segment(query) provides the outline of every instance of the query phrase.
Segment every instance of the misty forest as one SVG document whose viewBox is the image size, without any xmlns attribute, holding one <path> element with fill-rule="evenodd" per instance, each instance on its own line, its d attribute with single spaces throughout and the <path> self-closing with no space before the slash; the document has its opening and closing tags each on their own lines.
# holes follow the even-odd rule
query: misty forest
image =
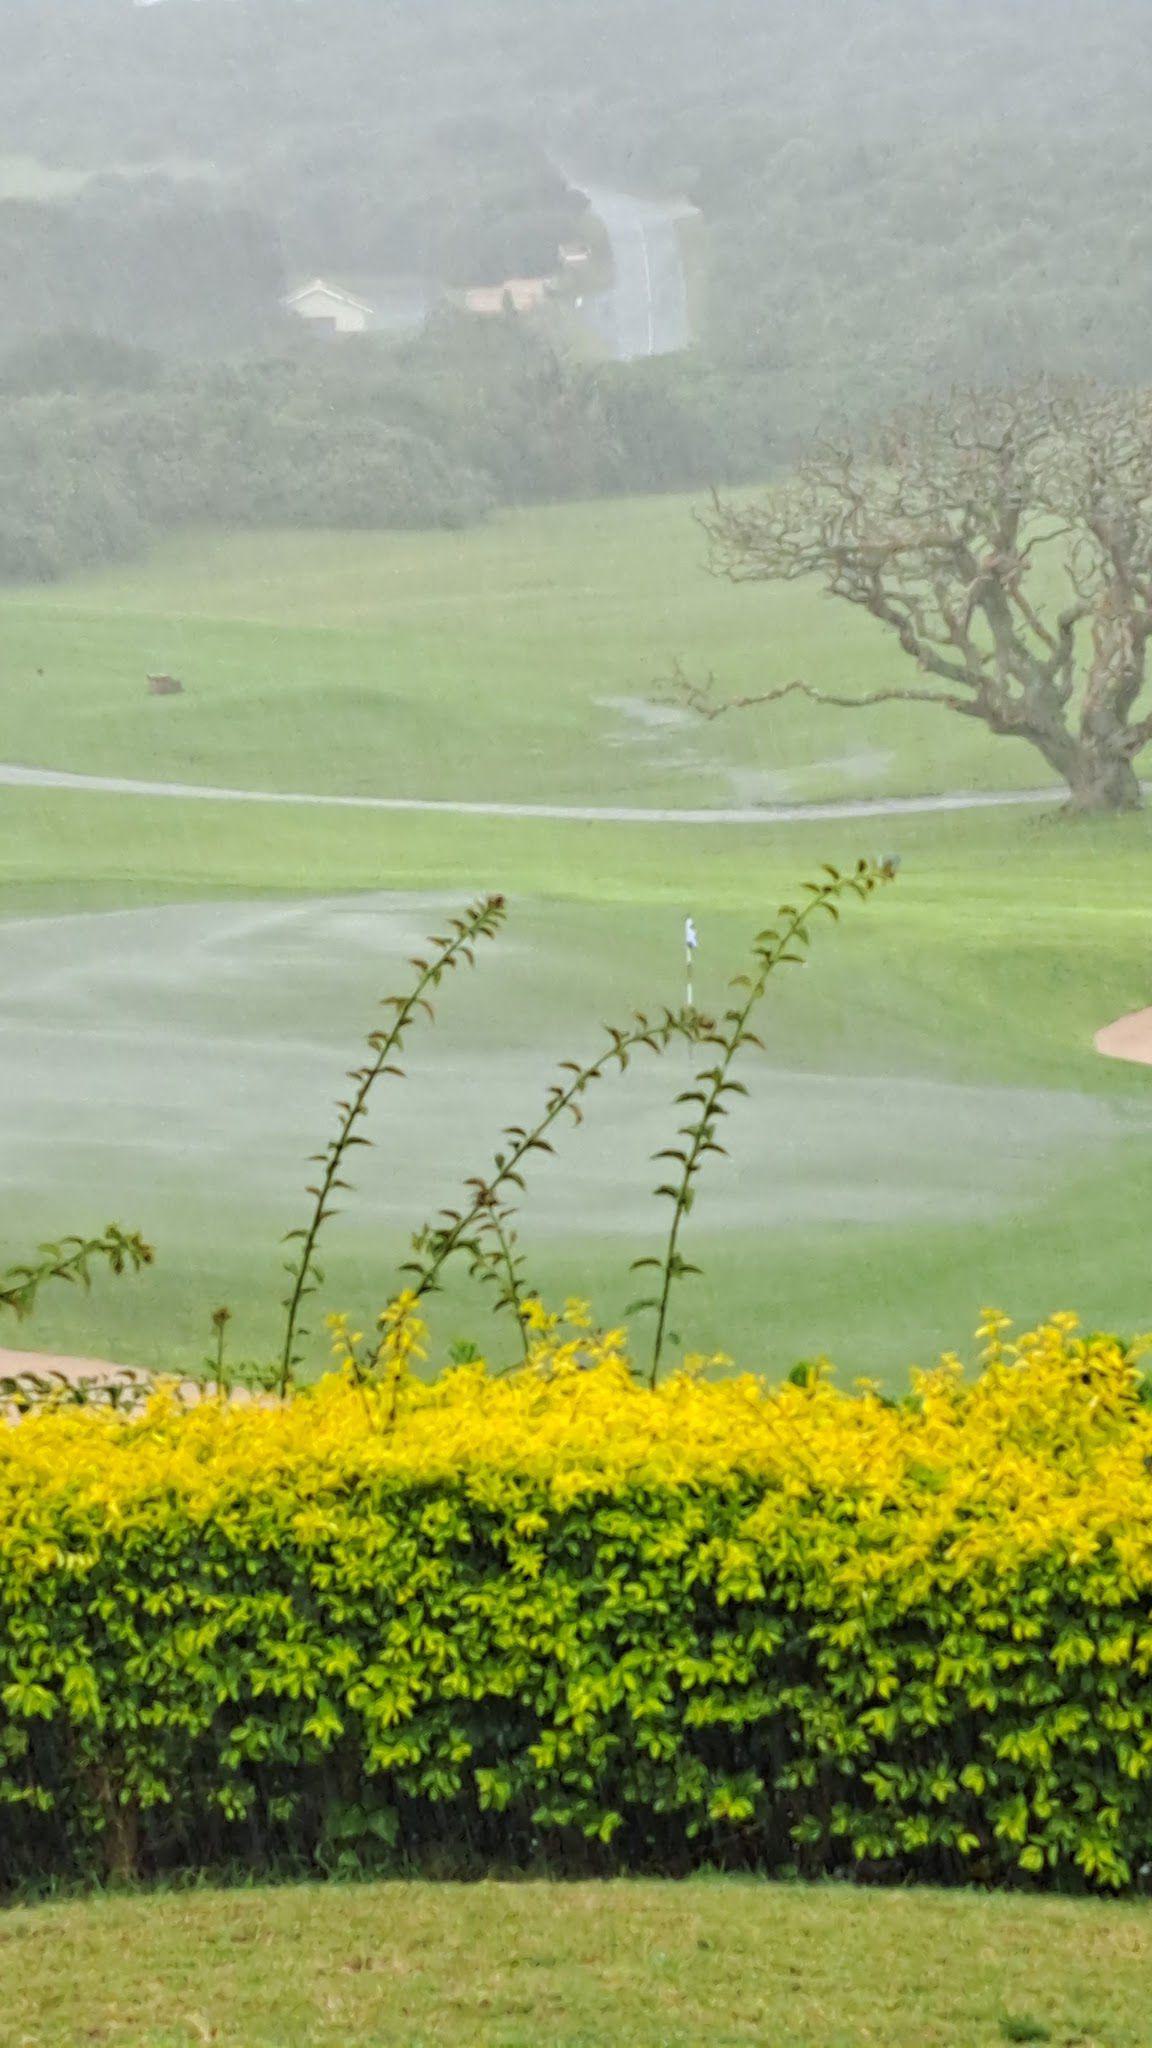
<svg viewBox="0 0 1152 2048">
<path fill-rule="evenodd" d="M 140 547 L 142 535 L 194 518 L 346 524 L 467 523 L 495 503 L 761 479 L 828 422 L 868 422 L 915 394 L 1044 373 L 1137 384 L 1147 375 L 1152 306 L 1151 133 L 1145 114 L 1152 22 L 1140 0 L 1089 9 L 1066 0 L 815 1 L 801 8 L 747 0 L 337 0 L 199 0 L 134 8 L 115 0 L 3 0 L 0 78 L 0 572 L 37 577 Z M 625 368 L 574 349 L 562 323 L 474 336 L 455 308 L 460 289 L 548 269 L 558 242 L 581 232 L 581 178 L 682 197 L 700 211 L 689 282 L 695 349 Z M 318 361 L 283 304 L 290 288 L 313 276 L 419 283 L 433 314 L 420 335 Z"/>
</svg>

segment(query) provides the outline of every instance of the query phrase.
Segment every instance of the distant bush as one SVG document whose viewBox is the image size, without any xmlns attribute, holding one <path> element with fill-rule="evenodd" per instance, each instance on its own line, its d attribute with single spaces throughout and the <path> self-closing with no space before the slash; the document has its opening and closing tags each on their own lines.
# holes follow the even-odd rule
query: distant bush
<svg viewBox="0 0 1152 2048">
<path fill-rule="evenodd" d="M 111 174 L 91 179 L 68 198 L 6 198 L 0 193 L 0 269 L 6 285 L 0 307 L 0 347 L 48 341 L 81 329 L 122 344 L 170 349 L 224 350 L 247 345 L 276 330 L 285 283 L 279 238 L 273 224 L 211 179 L 177 180 Z"/>
<path fill-rule="evenodd" d="M 475 1869 L 496 1863 L 680 1872 L 696 1864 L 923 1879 L 1127 1888 L 1146 1881 L 1152 1832 L 1152 1409 L 1142 1403 L 1134 1351 L 1112 1337 L 1080 1338 L 1065 1316 L 1013 1343 L 989 1320 L 986 1371 L 971 1384 L 948 1359 L 897 1404 L 866 1388 L 845 1396 L 811 1368 L 777 1391 L 748 1376 L 714 1382 L 689 1368 L 652 1391 L 631 1376 L 619 1333 L 596 1334 L 577 1311 L 567 1327 L 535 1308 L 528 1365 L 503 1379 L 469 1363 L 426 1386 L 408 1371 L 420 1330 L 395 1319 L 378 1383 L 338 1374 L 278 1405 L 182 1407 L 164 1394 L 137 1420 L 99 1409 L 44 1410 L 0 1433 L 0 1876 L 9 1886 L 55 1874 L 148 1874 L 189 1866 Z"/>
<path fill-rule="evenodd" d="M 73 329 L 31 337 L 11 347 L 0 358 L 0 397 L 21 397 L 52 392 L 122 390 L 138 391 L 153 388 L 164 378 L 163 360 L 154 351 L 88 331 Z"/>
<path fill-rule="evenodd" d="M 143 549 L 148 535 L 148 508 L 132 493 L 122 467 L 93 459 L 91 448 L 72 430 L 84 402 L 39 395 L 0 410 L 0 578 L 50 581 L 78 566 L 121 558 Z"/>
<path fill-rule="evenodd" d="M 483 516 L 493 502 L 493 489 L 430 434 L 396 424 L 368 409 L 334 416 L 322 395 L 302 380 L 287 393 L 229 382 L 225 374 L 203 386 L 184 381 L 130 395 L 117 391 L 39 396 L 0 406 L 0 579 L 49 580 L 77 568 L 138 553 L 154 535 L 194 520 L 256 526 L 434 527 L 464 525 Z"/>
<path fill-rule="evenodd" d="M 152 536 L 192 521 L 257 526 L 400 528 L 466 527 L 494 507 L 630 491 L 676 489 L 763 476 L 774 454 L 772 436 L 755 383 L 726 382 L 690 363 L 592 364 L 567 356 L 541 330 L 514 318 L 485 321 L 448 312 L 438 317 L 425 337 L 401 349 L 369 339 L 324 344 L 306 336 L 288 353 L 227 363 L 159 367 L 152 355 L 80 335 L 25 346 L 0 365 L 0 580 L 48 580 L 85 566 L 140 553 Z"/>
</svg>

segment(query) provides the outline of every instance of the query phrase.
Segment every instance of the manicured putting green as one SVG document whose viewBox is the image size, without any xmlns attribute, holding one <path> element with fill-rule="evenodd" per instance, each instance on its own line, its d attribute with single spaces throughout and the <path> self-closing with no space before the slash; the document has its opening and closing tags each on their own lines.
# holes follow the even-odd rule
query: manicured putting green
<svg viewBox="0 0 1152 2048">
<path fill-rule="evenodd" d="M 29 877 L 4 932 L 9 973 L 0 996 L 0 1210 L 8 1243 L 121 1215 L 144 1221 L 161 1245 L 157 1272 L 125 1289 L 46 1299 L 35 1342 L 186 1367 L 202 1355 L 210 1307 L 230 1301 L 241 1350 L 264 1351 L 276 1338 L 280 1235 L 300 1219 L 308 1156 L 327 1133 L 342 1075 L 384 992 L 405 982 L 405 957 L 477 878 L 510 894 L 509 928 L 471 975 L 446 988 L 436 1029 L 413 1039 L 405 1082 L 382 1089 L 371 1126 L 379 1147 L 357 1161 L 358 1191 L 328 1237 L 328 1300 L 368 1314 L 390 1289 L 407 1231 L 488 1162 L 502 1124 L 533 1112 L 557 1059 L 594 1050 L 600 1021 L 681 1000 L 681 915 L 690 902 L 700 922 L 699 1000 L 716 1008 L 755 928 L 823 854 L 851 858 L 849 829 L 658 833 L 659 861 L 646 833 L 435 820 L 342 823 L 311 813 L 306 831 L 286 830 L 290 884 L 348 876 L 349 894 L 255 896 L 60 915 L 62 876 Z M 1152 1103 L 1146 1074 L 1098 1059 L 1090 1044 L 1096 1018 L 1135 1006 L 1144 916 L 1131 884 L 1150 864 L 1145 820 L 1072 832 L 1008 817 L 916 821 L 901 834 L 906 863 L 897 885 L 820 935 L 810 968 L 781 978 L 764 1013 L 765 1048 L 745 1069 L 752 1094 L 730 1126 L 731 1160 L 714 1162 L 691 1228 L 707 1277 L 686 1291 L 677 1323 L 685 1342 L 778 1371 L 798 1355 L 827 1349 L 846 1369 L 898 1377 L 910 1359 L 965 1339 L 985 1298 L 1032 1315 L 1071 1301 L 1096 1320 L 1149 1321 L 1131 1190 L 1147 1172 Z M 531 1273 L 550 1293 L 583 1292 L 614 1318 L 633 1294 L 628 1262 L 659 1237 L 650 1153 L 667 1139 L 688 1056 L 679 1050 L 604 1085 L 587 1120 L 533 1176 L 522 1224 Z M 9 854 L 76 862 L 114 826 L 113 857 L 160 894 L 186 873 L 215 888 L 252 881 L 270 846 L 237 810 L 22 793 Z M 501 1343 L 482 1301 L 457 1286 L 438 1307 L 437 1334 Z M 373 861 L 397 883 L 433 866 L 437 892 L 360 891 Z"/>
</svg>

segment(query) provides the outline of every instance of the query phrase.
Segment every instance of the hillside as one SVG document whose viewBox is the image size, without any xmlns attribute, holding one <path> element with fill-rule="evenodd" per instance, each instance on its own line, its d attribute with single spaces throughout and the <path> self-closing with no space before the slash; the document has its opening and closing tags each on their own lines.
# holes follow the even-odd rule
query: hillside
<svg viewBox="0 0 1152 2048">
<path fill-rule="evenodd" d="M 819 0 L 802 11 L 756 0 L 444 0 L 379 7 L 366 0 L 175 0 L 145 10 L 118 0 L 8 0 L 0 8 L 0 126 L 10 149 L 49 167 L 152 172 L 118 185 L 115 211 L 146 237 L 156 209 L 183 207 L 182 232 L 218 300 L 224 289 L 197 206 L 251 261 L 230 266 L 248 300 L 262 268 L 496 270 L 539 253 L 571 205 L 556 159 L 628 184 L 688 193 L 706 218 L 696 315 L 701 342 L 733 378 L 761 380 L 782 430 L 801 433 L 829 409 L 874 410 L 914 384 L 1045 369 L 1138 381 L 1149 373 L 1152 235 L 1144 202 L 1152 165 L 1145 101 L 1152 19 L 1138 0 L 1117 0 L 1093 10 L 1057 4 Z M 0 206 L 5 255 L 60 234 L 60 216 L 93 196 Z M 235 329 L 251 328 L 251 305 L 236 303 Z M 90 286 L 75 278 L 78 325 Z M 158 173 L 178 163 L 179 193 Z M 16 317 L 10 288 L 0 326 Z"/>
</svg>

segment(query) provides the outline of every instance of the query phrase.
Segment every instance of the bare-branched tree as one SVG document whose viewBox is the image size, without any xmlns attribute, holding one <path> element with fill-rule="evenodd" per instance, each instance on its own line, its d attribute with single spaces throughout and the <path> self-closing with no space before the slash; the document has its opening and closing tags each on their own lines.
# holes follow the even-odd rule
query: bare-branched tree
<svg viewBox="0 0 1152 2048">
<path fill-rule="evenodd" d="M 1055 391 L 1037 387 L 1002 393 L 962 393 L 921 406 L 863 442 L 821 445 L 803 464 L 795 480 L 757 503 L 715 502 L 704 518 L 715 570 L 736 582 L 820 579 L 827 593 L 867 612 L 889 628 L 924 680 L 858 695 L 836 694 L 799 680 L 733 699 L 676 671 L 677 694 L 708 717 L 801 693 L 815 702 L 855 709 L 892 701 L 931 703 L 1032 744 L 1066 783 L 1077 811 L 1115 811 L 1139 808 L 1142 790 L 1134 763 L 1152 739 L 1152 698 L 1146 664 L 1152 629 L 1152 392 L 1111 392 L 1092 387 Z"/>
</svg>

